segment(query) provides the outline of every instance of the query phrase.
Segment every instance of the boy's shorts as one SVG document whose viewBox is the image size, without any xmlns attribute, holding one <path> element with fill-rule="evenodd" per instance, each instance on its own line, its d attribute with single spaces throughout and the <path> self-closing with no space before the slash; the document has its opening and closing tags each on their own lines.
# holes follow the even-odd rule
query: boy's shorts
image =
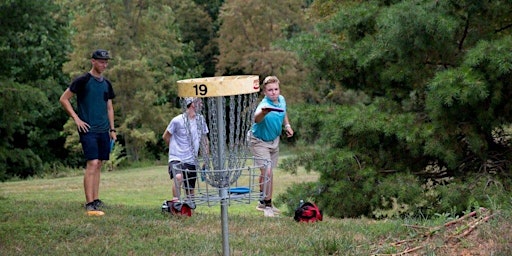
<svg viewBox="0 0 512 256">
<path fill-rule="evenodd" d="M 81 143 L 86 161 L 99 159 L 100 160 L 109 160 L 110 150 L 110 136 L 108 132 L 101 133 L 91 132 L 85 133 L 79 133 Z"/>
<path fill-rule="evenodd" d="M 196 166 L 191 164 L 186 163 L 182 163 L 179 161 L 172 161 L 168 163 L 168 172 L 171 180 L 172 179 L 173 179 L 176 174 L 178 174 L 182 173 L 182 170 L 191 170 L 189 171 L 185 171 L 183 174 L 183 180 L 185 184 L 186 185 L 184 185 L 186 189 L 194 189 L 195 187 L 196 182 L 197 174 Z"/>
<path fill-rule="evenodd" d="M 249 148 L 254 157 L 258 159 L 264 159 L 271 162 L 271 167 L 276 169 L 279 155 L 279 142 L 280 138 L 278 137 L 272 141 L 266 142 L 256 137 L 250 133 L 249 136 Z M 256 164 L 260 165 L 264 165 L 265 161 L 260 160 L 256 160 Z"/>
</svg>

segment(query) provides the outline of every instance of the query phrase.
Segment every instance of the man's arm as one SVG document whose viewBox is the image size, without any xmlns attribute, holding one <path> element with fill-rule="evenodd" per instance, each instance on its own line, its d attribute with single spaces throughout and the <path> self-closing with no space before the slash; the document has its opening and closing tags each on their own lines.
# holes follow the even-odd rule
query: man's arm
<svg viewBox="0 0 512 256">
<path fill-rule="evenodd" d="M 291 125 L 289 121 L 288 115 L 286 113 L 284 120 L 284 125 L 287 136 L 288 137 L 292 137 L 294 133 L 293 128 L 292 130 Z"/>
<path fill-rule="evenodd" d="M 166 129 L 163 134 L 162 137 L 164 141 L 165 141 L 167 146 L 169 146 L 171 136 L 172 136 L 170 132 Z"/>
<path fill-rule="evenodd" d="M 261 110 L 255 112 L 254 117 L 254 122 L 256 123 L 260 123 L 264 118 L 270 111 L 270 110 L 264 108 L 260 109 Z"/>
<path fill-rule="evenodd" d="M 78 116 L 74 110 L 70 101 L 70 100 L 74 95 L 74 94 L 68 87 L 63 93 L 60 98 L 59 101 L 67 113 L 74 121 L 77 126 L 79 132 L 87 132 L 90 126 L 86 123 L 81 120 Z"/>
<path fill-rule="evenodd" d="M 110 126 L 110 130 L 115 130 L 114 119 L 114 111 L 113 106 L 112 99 L 109 99 L 107 103 L 107 105 L 108 117 Z M 110 134 L 112 139 L 115 140 L 117 140 L 117 136 L 116 132 L 113 133 L 109 131 L 109 135 Z"/>
</svg>

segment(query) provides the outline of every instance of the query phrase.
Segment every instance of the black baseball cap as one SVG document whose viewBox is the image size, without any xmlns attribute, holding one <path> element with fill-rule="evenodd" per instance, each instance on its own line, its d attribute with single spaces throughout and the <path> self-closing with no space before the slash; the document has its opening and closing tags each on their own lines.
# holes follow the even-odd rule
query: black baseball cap
<svg viewBox="0 0 512 256">
<path fill-rule="evenodd" d="M 101 59 L 106 60 L 111 59 L 107 50 L 100 49 L 96 49 L 92 54 L 92 57 L 90 58 L 97 59 Z"/>
</svg>

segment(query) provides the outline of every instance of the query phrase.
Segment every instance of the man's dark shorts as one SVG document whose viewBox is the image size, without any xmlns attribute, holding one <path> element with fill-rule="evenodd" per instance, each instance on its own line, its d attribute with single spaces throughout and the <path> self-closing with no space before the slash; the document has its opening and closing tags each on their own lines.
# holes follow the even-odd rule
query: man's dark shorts
<svg viewBox="0 0 512 256">
<path fill-rule="evenodd" d="M 109 160 L 110 150 L 110 136 L 108 132 L 101 133 L 91 132 L 85 133 L 79 133 L 80 139 L 82 146 L 85 158 L 87 161 L 96 159 L 103 160 Z"/>
<path fill-rule="evenodd" d="M 186 163 L 182 163 L 179 161 L 171 161 L 168 165 L 168 172 L 171 180 L 172 179 L 173 179 L 175 174 L 183 173 L 182 172 L 182 170 L 191 170 L 189 171 L 185 171 L 183 175 L 183 179 L 185 188 L 190 189 L 191 189 L 195 188 L 197 173 L 196 167 L 197 166 Z"/>
</svg>

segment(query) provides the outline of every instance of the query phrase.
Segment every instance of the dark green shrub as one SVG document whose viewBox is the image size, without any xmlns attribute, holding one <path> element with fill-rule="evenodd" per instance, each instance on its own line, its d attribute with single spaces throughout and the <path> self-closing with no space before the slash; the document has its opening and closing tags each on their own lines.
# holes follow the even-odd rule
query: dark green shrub
<svg viewBox="0 0 512 256">
<path fill-rule="evenodd" d="M 304 182 L 302 183 L 294 184 L 286 189 L 286 193 L 281 194 L 277 196 L 275 200 L 279 204 L 285 204 L 287 207 L 287 212 L 293 214 L 296 208 L 298 207 L 300 200 L 304 200 L 304 202 L 316 202 L 320 191 L 319 184 L 315 182 Z"/>
<path fill-rule="evenodd" d="M 374 192 L 374 197 L 370 199 L 373 216 L 377 218 L 393 217 L 397 217 L 406 215 L 410 216 L 417 212 L 418 207 L 424 204 L 425 199 L 423 195 L 423 189 L 420 182 L 416 176 L 406 173 L 402 173 L 398 174 L 394 174 L 384 177 L 376 184 Z"/>
</svg>

